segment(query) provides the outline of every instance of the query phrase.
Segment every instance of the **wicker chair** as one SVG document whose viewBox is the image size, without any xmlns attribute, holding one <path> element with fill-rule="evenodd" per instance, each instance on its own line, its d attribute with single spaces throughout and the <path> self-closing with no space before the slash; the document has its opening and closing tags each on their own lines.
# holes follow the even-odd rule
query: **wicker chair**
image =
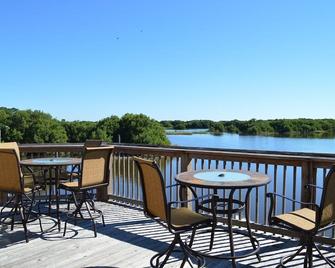
<svg viewBox="0 0 335 268">
<path fill-rule="evenodd" d="M 151 218 L 166 228 L 170 233 L 174 234 L 174 239 L 168 248 L 164 251 L 153 256 L 150 261 L 151 267 L 163 267 L 174 250 L 175 247 L 178 243 L 184 255 L 184 258 L 181 267 L 187 262 L 193 267 L 189 259 L 192 258 L 196 260 L 199 267 L 205 267 L 205 262 L 203 257 L 192 250 L 191 247 L 193 243 L 195 233 L 197 229 L 212 226 L 212 219 L 208 216 L 197 213 L 198 203 L 198 198 L 184 201 L 167 202 L 164 180 L 156 162 L 135 157 L 133 158 L 140 172 L 141 183 L 143 192 L 144 212 L 147 217 Z M 188 208 L 184 207 L 179 207 L 175 208 L 176 206 L 186 204 L 191 201 L 196 201 L 196 210 L 195 212 Z M 193 231 L 188 245 L 182 241 L 181 234 L 189 231 Z M 159 259 L 165 255 L 165 257 L 161 263 Z M 170 187 L 177 186 L 175 185 L 171 185 Z"/>
<path fill-rule="evenodd" d="M 25 187 L 35 188 L 40 188 L 44 187 L 45 180 L 44 178 L 46 170 L 37 170 L 33 171 L 31 168 L 27 167 L 26 166 L 22 173 L 23 178 Z M 21 160 L 20 155 L 20 151 L 17 143 L 15 142 L 7 142 L 3 143 L 0 143 L 0 149 L 14 149 L 17 156 L 19 162 Z"/>
<path fill-rule="evenodd" d="M 35 204 L 35 199 L 36 187 L 29 187 L 24 185 L 23 177 L 20 166 L 17 151 L 14 149 L 0 149 L 0 191 L 11 195 L 6 203 L 1 210 L 0 215 L 1 223 L 7 224 L 10 219 L 11 229 L 13 231 L 14 225 L 17 222 L 15 218 L 19 215 L 19 220 L 18 222 L 22 224 L 24 229 L 26 243 L 28 240 L 28 236 L 27 223 L 32 221 L 38 219 L 40 224 L 41 232 L 43 232 L 41 221 L 38 213 L 33 211 L 33 207 Z M 3 210 L 7 207 L 12 209 L 8 212 Z M 31 216 L 35 216 L 35 218 L 31 218 Z"/>
<path fill-rule="evenodd" d="M 60 177 L 62 179 L 69 180 L 71 181 L 78 178 L 80 174 L 80 166 L 78 165 L 74 165 L 68 167 L 64 170 L 61 172 Z M 83 150 L 84 152 L 85 148 L 92 147 L 100 147 L 102 144 L 102 140 L 101 140 L 87 139 L 84 144 Z"/>
<path fill-rule="evenodd" d="M 284 267 L 285 264 L 293 260 L 296 256 L 301 255 L 305 256 L 304 263 L 304 267 L 313 267 L 313 256 L 323 260 L 331 267 L 335 267 L 335 262 L 324 256 L 316 244 L 314 239 L 317 234 L 333 227 L 335 222 L 335 196 L 333 192 L 335 188 L 335 165 L 330 170 L 325 180 L 323 188 L 310 184 L 306 185 L 306 188 L 310 189 L 314 189 L 318 188 L 322 190 L 322 195 L 320 205 L 313 203 L 308 203 L 297 201 L 275 193 L 269 193 L 266 195 L 270 198 L 271 202 L 269 214 L 269 224 L 272 224 L 300 233 L 300 248 L 294 253 L 281 259 L 279 266 Z M 274 215 L 274 205 L 276 197 L 284 198 L 293 202 L 296 202 L 301 204 L 303 208 L 287 213 L 279 215 Z M 313 254 L 313 248 L 317 251 L 318 255 Z M 300 253 L 305 249 L 306 249 L 305 253 Z"/>
<path fill-rule="evenodd" d="M 95 238 L 97 236 L 95 219 L 102 217 L 103 225 L 105 226 L 103 213 L 95 207 L 93 198 L 89 191 L 100 187 L 106 187 L 109 183 L 109 173 L 110 158 L 113 148 L 114 147 L 87 147 L 84 152 L 81 165 L 82 169 L 77 181 L 68 182 L 64 182 L 59 185 L 59 188 L 72 192 L 72 199 L 75 205 L 75 209 L 72 213 L 68 213 L 65 223 L 63 236 L 65 236 L 68 219 L 72 218 L 76 221 L 77 219 L 84 220 L 88 220 L 92 221 Z M 84 216 L 84 212 L 88 213 Z"/>
</svg>

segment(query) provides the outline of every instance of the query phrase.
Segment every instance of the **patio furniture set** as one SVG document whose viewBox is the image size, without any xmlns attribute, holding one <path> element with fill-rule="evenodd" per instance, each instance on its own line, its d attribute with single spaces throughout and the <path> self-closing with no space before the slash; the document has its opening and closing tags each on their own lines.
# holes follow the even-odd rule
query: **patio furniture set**
<svg viewBox="0 0 335 268">
<path fill-rule="evenodd" d="M 263 186 L 269 183 L 270 179 L 267 175 L 257 172 L 229 170 L 208 170 L 183 172 L 177 175 L 175 179 L 176 183 L 167 187 L 175 187 L 179 193 L 179 200 L 173 201 L 168 201 L 164 179 L 159 167 L 155 161 L 141 158 L 133 157 L 140 174 L 141 185 L 143 200 L 143 210 L 146 216 L 157 222 L 169 231 L 174 237 L 170 245 L 165 250 L 154 255 L 150 261 L 151 267 L 164 267 L 177 245 L 183 254 L 181 268 L 187 263 L 193 268 L 194 263 L 199 267 L 206 267 L 206 258 L 230 259 L 232 267 L 236 267 L 236 260 L 254 255 L 261 261 L 259 253 L 261 246 L 251 230 L 249 218 L 249 202 L 252 189 Z M 49 190 L 47 202 L 49 215 L 51 212 L 52 203 L 56 203 L 56 217 L 58 230 L 61 231 L 61 225 L 59 205 L 60 201 L 60 190 L 66 191 L 68 204 L 63 234 L 65 237 L 68 220 L 91 220 L 95 237 L 97 234 L 95 220 L 100 217 L 105 226 L 103 213 L 94 206 L 94 190 L 100 187 L 107 187 L 109 182 L 110 166 L 110 161 L 113 150 L 113 146 L 103 146 L 100 141 L 86 141 L 81 158 L 39 158 L 20 160 L 20 153 L 16 143 L 0 143 L 0 192 L 8 193 L 9 198 L 1 210 L 0 217 L 1 223 L 10 224 L 12 231 L 16 223 L 22 223 L 24 230 L 26 243 L 28 240 L 27 223 L 38 219 L 42 233 L 41 215 L 40 204 L 42 200 L 40 192 Z M 304 267 L 313 267 L 313 256 L 322 259 L 331 267 L 335 267 L 335 263 L 323 255 L 319 248 L 313 240 L 318 233 L 333 227 L 335 218 L 335 196 L 331 193 L 335 186 L 335 167 L 331 167 L 322 189 L 322 197 L 319 204 L 300 202 L 276 193 L 267 193 L 270 203 L 268 218 L 269 223 L 300 233 L 300 246 L 298 250 L 290 255 L 281 259 L 279 266 L 283 267 L 299 255 L 304 255 Z M 228 233 L 230 250 L 229 254 L 212 255 L 211 252 L 215 243 L 215 235 L 220 232 Z M 300 204 L 302 208 L 283 214 L 275 215 L 274 206 L 277 198 L 284 198 Z M 242 254 L 236 254 L 234 246 L 234 234 L 248 236 L 252 249 Z M 196 235 L 209 233 L 210 241 L 208 251 L 199 251 L 193 247 Z M 235 213 L 240 213 L 245 210 L 246 232 L 232 227 Z M 234 198 L 234 194 L 237 190 L 246 192 L 243 201 Z M 223 214 L 226 218 L 225 224 L 219 224 L 217 216 Z M 184 195 L 186 191 L 192 192 L 193 198 L 185 201 Z M 208 195 L 199 195 L 199 189 L 209 189 Z M 220 197 L 219 191 L 228 191 L 228 197 Z M 70 203 L 74 204 L 74 210 L 70 211 Z M 319 187 L 309 183 L 306 187 Z M 29 172 L 23 173 L 23 168 Z M 37 205 L 37 211 L 33 208 Z"/>
</svg>

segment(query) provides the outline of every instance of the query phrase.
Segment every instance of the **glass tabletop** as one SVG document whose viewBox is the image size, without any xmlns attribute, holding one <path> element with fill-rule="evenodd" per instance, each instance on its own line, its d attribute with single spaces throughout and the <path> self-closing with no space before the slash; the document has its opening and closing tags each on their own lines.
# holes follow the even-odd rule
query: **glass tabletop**
<svg viewBox="0 0 335 268">
<path fill-rule="evenodd" d="M 57 157 L 52 157 L 50 158 L 41 158 L 29 159 L 21 160 L 20 163 L 21 165 L 30 166 L 60 166 L 73 165 L 77 165 L 81 163 L 81 158 L 62 157 L 56 158 Z"/>
<path fill-rule="evenodd" d="M 201 172 L 194 174 L 194 178 L 206 181 L 219 182 L 234 182 L 250 180 L 252 178 L 249 175 L 237 172 L 221 171 L 204 171 L 206 172 Z"/>
<path fill-rule="evenodd" d="M 49 164 L 56 163 L 54 164 L 63 163 L 68 163 L 73 162 L 73 159 L 69 158 L 59 158 L 61 159 L 55 158 L 45 158 L 43 159 L 32 159 L 32 163 L 41 164 Z"/>
</svg>

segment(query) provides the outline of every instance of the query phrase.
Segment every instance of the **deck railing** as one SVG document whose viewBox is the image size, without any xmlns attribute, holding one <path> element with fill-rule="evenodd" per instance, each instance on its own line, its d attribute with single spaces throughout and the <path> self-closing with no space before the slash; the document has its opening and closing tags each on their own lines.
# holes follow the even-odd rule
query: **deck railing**
<svg viewBox="0 0 335 268">
<path fill-rule="evenodd" d="M 289 153 L 285 152 L 238 150 L 199 148 L 142 146 L 136 145 L 114 144 L 115 148 L 111 162 L 112 171 L 108 190 L 98 192 L 98 199 L 103 200 L 111 199 L 121 202 L 137 205 L 141 205 L 142 201 L 139 174 L 132 159 L 134 155 L 156 160 L 162 171 L 166 185 L 173 184 L 176 174 L 189 170 L 210 169 L 219 168 L 258 171 L 268 174 L 273 181 L 268 185 L 254 190 L 250 196 L 250 215 L 253 229 L 261 231 L 269 231 L 275 233 L 295 236 L 295 234 L 268 225 L 267 220 L 269 201 L 266 197 L 266 193 L 275 191 L 300 201 L 320 201 L 321 190 L 312 191 L 305 188 L 306 184 L 312 183 L 321 186 L 329 168 L 335 163 L 335 155 L 327 154 Z M 83 144 L 67 144 L 63 145 L 43 144 L 26 144 L 19 147 L 23 157 L 39 157 L 49 155 L 56 156 L 73 155 L 81 155 Z M 291 203 L 278 199 L 274 206 L 277 213 L 282 213 L 299 208 L 299 203 Z M 335 235 L 332 231 L 320 235 L 320 241 L 325 243 L 335 245 Z M 239 213 L 234 220 L 234 224 L 244 227 L 244 213 Z M 169 199 L 178 199 L 178 195 L 172 188 L 168 188 L 167 195 Z M 236 191 L 235 199 L 244 199 L 245 190 Z M 197 189 L 199 194 L 207 194 L 209 190 Z M 228 196 L 227 191 L 220 191 L 219 195 Z"/>
</svg>

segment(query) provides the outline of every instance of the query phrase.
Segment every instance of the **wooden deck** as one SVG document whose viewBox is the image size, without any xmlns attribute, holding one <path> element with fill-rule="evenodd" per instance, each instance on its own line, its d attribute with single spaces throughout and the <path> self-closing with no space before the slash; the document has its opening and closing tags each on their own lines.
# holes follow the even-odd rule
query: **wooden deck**
<svg viewBox="0 0 335 268">
<path fill-rule="evenodd" d="M 96 204 L 105 212 L 106 226 L 98 225 L 98 237 L 94 238 L 89 222 L 78 222 L 78 226 L 68 224 L 68 231 L 65 238 L 55 229 L 55 219 L 47 216 L 43 217 L 43 227 L 45 231 L 42 235 L 39 231 L 39 226 L 37 221 L 29 224 L 30 236 L 30 241 L 27 245 L 24 241 L 23 229 L 16 225 L 13 231 L 3 225 L 0 230 L 0 267 L 121 267 L 150 267 L 149 260 L 155 253 L 167 247 L 172 237 L 164 228 L 144 217 L 142 211 L 138 209 L 115 204 L 100 203 Z M 262 233 L 255 233 L 262 245 L 261 254 L 262 262 L 259 263 L 255 257 L 245 258 L 238 261 L 238 267 L 275 267 L 281 257 L 293 251 L 298 243 L 288 238 Z M 218 233 L 215 244 L 215 249 L 219 252 L 227 252 L 229 246 L 227 234 L 223 233 Z M 249 240 L 241 236 L 235 236 L 237 250 L 246 250 L 251 247 Z M 207 259 L 207 267 L 230 267 L 230 261 Z M 180 253 L 175 253 L 166 267 L 180 267 L 181 259 Z M 199 234 L 195 242 L 195 248 L 206 248 L 207 237 Z M 333 248 L 324 248 L 327 256 L 335 260 L 335 252 Z M 314 267 L 329 267 L 324 262 L 316 261 Z M 292 267 L 301 267 L 303 259 L 299 259 Z"/>
</svg>

